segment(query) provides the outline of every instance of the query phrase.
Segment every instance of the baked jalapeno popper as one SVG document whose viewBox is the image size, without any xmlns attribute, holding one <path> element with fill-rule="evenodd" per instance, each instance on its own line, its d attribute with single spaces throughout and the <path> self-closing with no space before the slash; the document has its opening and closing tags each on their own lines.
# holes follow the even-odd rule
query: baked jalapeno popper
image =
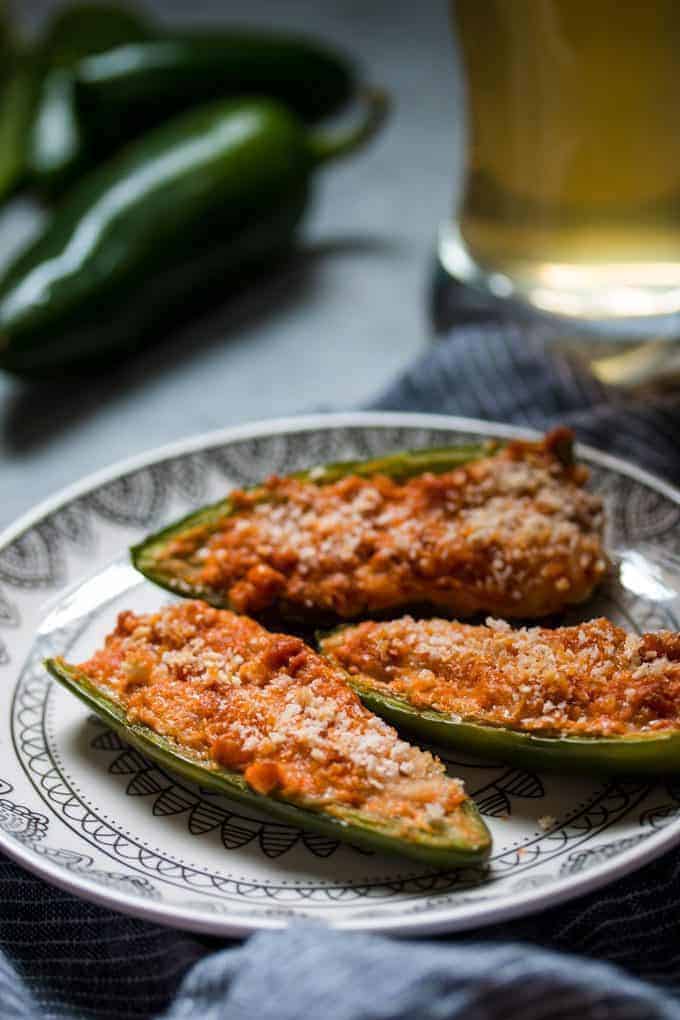
<svg viewBox="0 0 680 1020">
<path fill-rule="evenodd" d="M 283 478 L 274 476 L 252 490 L 232 492 L 226 500 L 201 510 L 154 535 L 132 550 L 134 564 L 147 578 L 179 594 L 252 615 L 272 610 L 285 617 L 309 621 L 353 617 L 424 604 L 462 616 L 484 611 L 507 617 L 539 617 L 586 599 L 608 569 L 601 539 L 602 509 L 600 500 L 584 489 L 588 469 L 573 462 L 571 432 L 558 428 L 539 442 L 512 441 L 493 454 L 487 445 L 399 453 L 372 461 L 330 465 Z"/>
<path fill-rule="evenodd" d="M 504 621 L 489 619 L 484 627 L 437 619 L 417 621 L 407 616 L 397 620 L 341 627 L 319 640 L 323 655 L 349 672 L 352 685 L 369 709 L 425 738 L 486 757 L 528 767 L 590 773 L 660 774 L 680 771 L 680 634 L 664 631 L 635 636 L 602 618 L 571 627 L 513 629 Z"/>
<path fill-rule="evenodd" d="M 179 774 L 296 825 L 371 849 L 400 853 L 433 865 L 452 866 L 481 862 L 489 851 L 491 836 L 459 780 L 448 777 L 440 760 L 402 740 L 393 728 L 367 710 L 346 682 L 346 674 L 293 636 L 269 633 L 253 620 L 197 602 L 184 602 L 149 615 L 120 614 L 116 628 L 92 658 L 76 667 L 58 659 L 48 660 L 47 667 L 61 683 L 144 754 Z"/>
</svg>

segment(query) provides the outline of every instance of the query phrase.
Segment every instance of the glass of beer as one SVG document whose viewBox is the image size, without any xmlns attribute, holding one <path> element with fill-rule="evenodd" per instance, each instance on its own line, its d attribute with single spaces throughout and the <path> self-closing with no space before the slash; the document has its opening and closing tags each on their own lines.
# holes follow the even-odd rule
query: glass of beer
<svg viewBox="0 0 680 1020">
<path fill-rule="evenodd" d="M 648 323 L 680 311 L 680 3 L 676 0 L 455 0 L 452 5 L 466 88 L 468 145 L 464 191 L 453 221 L 445 227 L 440 244 L 441 261 L 452 275 L 544 312 L 577 319 L 606 321 L 611 326 L 633 319 Z"/>
</svg>

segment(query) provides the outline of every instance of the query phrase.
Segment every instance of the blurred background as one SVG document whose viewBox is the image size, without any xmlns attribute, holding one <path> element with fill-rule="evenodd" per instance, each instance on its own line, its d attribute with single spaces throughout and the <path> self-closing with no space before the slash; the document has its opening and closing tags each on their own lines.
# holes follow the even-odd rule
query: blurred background
<svg viewBox="0 0 680 1020">
<path fill-rule="evenodd" d="M 210 313 L 201 314 L 157 344 L 96 378 L 35 383 L 0 374 L 0 525 L 4 525 L 56 489 L 114 461 L 190 434 L 264 417 L 361 406 L 370 400 L 431 339 L 429 301 L 437 228 L 450 209 L 461 171 L 460 89 L 445 0 L 431 0 L 416 7 L 405 0 L 218 0 L 140 0 L 136 7 L 170 24 L 240 24 L 305 32 L 335 46 L 357 62 L 365 79 L 388 90 L 392 100 L 391 117 L 372 143 L 350 159 L 319 171 L 297 254 Z M 4 214 L 0 226 L 4 259 L 34 227 L 39 215 L 30 201 L 19 197 Z M 20 0 L 13 12 L 27 32 L 33 33 L 59 5 L 55 0 Z"/>
</svg>

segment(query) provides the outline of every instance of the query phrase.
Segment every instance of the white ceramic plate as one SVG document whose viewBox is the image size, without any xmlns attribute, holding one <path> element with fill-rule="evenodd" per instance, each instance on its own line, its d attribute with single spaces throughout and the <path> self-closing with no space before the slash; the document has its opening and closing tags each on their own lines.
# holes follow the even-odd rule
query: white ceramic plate
<svg viewBox="0 0 680 1020">
<path fill-rule="evenodd" d="M 416 933 L 462 929 L 542 909 L 611 881 L 680 842 L 680 781 L 659 782 L 577 779 L 535 774 L 493 763 L 445 755 L 455 775 L 462 775 L 492 831 L 495 846 L 488 869 L 433 870 L 398 859 L 365 853 L 275 822 L 164 772 L 127 747 L 48 677 L 41 664 L 45 655 L 59 653 L 74 661 L 84 658 L 106 632 L 121 608 L 148 609 L 168 601 L 169 596 L 140 578 L 128 564 L 125 549 L 151 529 L 223 494 L 228 487 L 326 461 L 374 455 L 392 450 L 470 441 L 479 436 L 527 435 L 504 427 L 462 419 L 415 415 L 361 413 L 261 423 L 186 440 L 87 479 L 30 513 L 0 538 L 0 845 L 11 857 L 49 881 L 86 898 L 157 922 L 229 936 L 283 925 L 293 917 L 314 917 L 346 929 Z M 604 613 L 631 629 L 680 628 L 680 493 L 629 464 L 585 448 L 580 452 L 592 468 L 592 486 L 606 498 L 609 546 L 620 572 L 574 620 Z"/>
</svg>

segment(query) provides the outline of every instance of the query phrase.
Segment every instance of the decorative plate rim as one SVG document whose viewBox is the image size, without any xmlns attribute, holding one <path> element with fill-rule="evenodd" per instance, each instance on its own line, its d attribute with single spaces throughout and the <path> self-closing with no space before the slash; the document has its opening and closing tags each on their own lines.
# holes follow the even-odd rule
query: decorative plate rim
<svg viewBox="0 0 680 1020">
<path fill-rule="evenodd" d="M 265 435 L 356 427 L 428 428 L 511 438 L 532 438 L 540 434 L 537 430 L 459 416 L 401 412 L 364 412 L 358 411 L 267 419 L 207 432 L 171 442 L 117 462 L 60 490 L 21 516 L 0 533 L 0 548 L 4 547 L 41 520 L 90 491 L 117 478 L 156 463 L 228 443 Z M 548 888 L 530 889 L 474 904 L 446 905 L 431 910 L 419 920 L 414 914 L 372 918 L 353 917 L 326 922 L 340 929 L 410 935 L 422 935 L 475 928 L 540 911 L 586 894 L 637 869 L 680 843 L 680 819 L 612 859 L 603 861 L 581 875 L 561 877 Z M 292 918 L 253 916 L 237 910 L 229 915 L 207 915 L 192 908 L 160 902 L 144 901 L 120 890 L 100 885 L 83 875 L 66 872 L 0 831 L 0 849 L 20 865 L 54 885 L 94 903 L 154 923 L 214 935 L 242 937 L 259 929 L 282 929 Z M 580 443 L 576 448 L 589 460 L 642 483 L 680 506 L 680 490 L 633 463 Z"/>
</svg>

